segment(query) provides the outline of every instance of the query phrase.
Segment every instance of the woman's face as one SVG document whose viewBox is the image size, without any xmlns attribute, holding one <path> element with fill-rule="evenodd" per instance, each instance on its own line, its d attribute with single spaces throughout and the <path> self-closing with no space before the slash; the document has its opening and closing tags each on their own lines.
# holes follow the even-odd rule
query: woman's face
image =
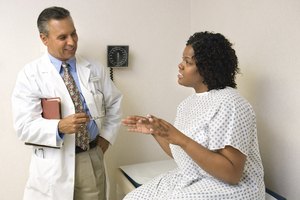
<svg viewBox="0 0 300 200">
<path fill-rule="evenodd" d="M 199 73 L 196 65 L 196 61 L 194 57 L 194 51 L 191 45 L 187 45 L 184 50 L 183 53 L 182 61 L 178 66 L 179 70 L 178 79 L 178 83 L 181 85 L 194 88 L 197 93 L 208 91 L 207 85 L 203 84 L 203 78 Z"/>
</svg>

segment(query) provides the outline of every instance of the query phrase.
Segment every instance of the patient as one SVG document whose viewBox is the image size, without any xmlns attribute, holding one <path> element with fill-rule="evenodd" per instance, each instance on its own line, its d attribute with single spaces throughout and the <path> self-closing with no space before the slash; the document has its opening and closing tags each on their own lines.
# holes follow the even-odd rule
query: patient
<svg viewBox="0 0 300 200">
<path fill-rule="evenodd" d="M 191 87 L 196 91 L 179 104 L 175 121 L 173 125 L 164 120 L 152 115 L 142 116 L 129 116 L 123 120 L 123 125 L 127 126 L 129 131 L 152 135 L 166 153 L 174 159 L 178 166 L 176 169 L 159 176 L 131 192 L 123 199 L 128 200 L 148 200 L 152 199 L 159 200 L 177 199 L 196 200 L 236 199 L 247 200 L 265 200 L 265 190 L 263 178 L 264 174 L 258 146 L 255 114 L 250 104 L 238 92 L 236 88 L 235 76 L 239 71 L 237 58 L 231 43 L 222 34 L 207 32 L 197 32 L 189 38 L 183 52 L 182 62 L 178 66 L 178 83 L 183 86 Z"/>
</svg>

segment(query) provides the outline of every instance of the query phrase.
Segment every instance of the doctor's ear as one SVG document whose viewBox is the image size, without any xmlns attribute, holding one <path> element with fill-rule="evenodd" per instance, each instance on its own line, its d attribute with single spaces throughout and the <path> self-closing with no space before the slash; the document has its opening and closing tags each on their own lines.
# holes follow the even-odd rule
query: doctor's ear
<svg viewBox="0 0 300 200">
<path fill-rule="evenodd" d="M 44 45 L 47 46 L 48 42 L 48 38 L 44 33 L 40 33 L 40 38 Z"/>
</svg>

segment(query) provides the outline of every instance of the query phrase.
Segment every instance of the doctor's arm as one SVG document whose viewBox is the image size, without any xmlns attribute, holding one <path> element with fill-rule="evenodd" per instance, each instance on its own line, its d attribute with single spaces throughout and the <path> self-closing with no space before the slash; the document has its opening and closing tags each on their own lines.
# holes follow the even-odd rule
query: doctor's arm
<svg viewBox="0 0 300 200">
<path fill-rule="evenodd" d="M 60 120 L 47 120 L 42 117 L 41 112 L 42 114 L 41 99 L 43 96 L 40 86 L 42 84 L 36 74 L 34 74 L 30 68 L 32 66 L 27 66 L 20 71 L 18 75 L 14 89 L 12 95 L 12 107 L 14 127 L 17 133 L 18 138 L 22 141 L 39 145 L 58 147 L 56 136 L 58 121 Z"/>
</svg>

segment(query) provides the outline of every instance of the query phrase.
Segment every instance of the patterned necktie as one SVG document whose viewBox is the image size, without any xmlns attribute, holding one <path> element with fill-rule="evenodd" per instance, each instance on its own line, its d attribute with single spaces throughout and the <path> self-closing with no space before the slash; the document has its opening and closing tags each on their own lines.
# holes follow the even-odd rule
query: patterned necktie
<svg viewBox="0 0 300 200">
<path fill-rule="evenodd" d="M 72 76 L 69 71 L 69 67 L 70 67 L 68 63 L 63 62 L 62 65 L 64 72 L 63 79 L 68 90 L 75 107 L 75 112 L 77 113 L 84 112 L 83 105 L 80 98 L 80 94 L 75 82 Z M 76 134 L 76 145 L 84 150 L 89 150 L 89 136 L 86 124 L 85 126 L 82 126 Z"/>
</svg>

